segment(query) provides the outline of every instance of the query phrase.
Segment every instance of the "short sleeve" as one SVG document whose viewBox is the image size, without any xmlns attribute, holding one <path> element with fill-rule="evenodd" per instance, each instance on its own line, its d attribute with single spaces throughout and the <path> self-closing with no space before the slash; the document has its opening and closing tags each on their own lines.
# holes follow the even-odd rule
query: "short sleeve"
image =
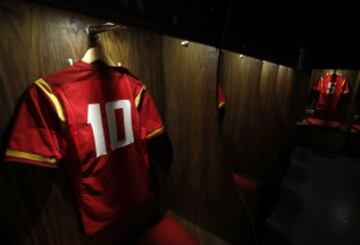
<svg viewBox="0 0 360 245">
<path fill-rule="evenodd" d="M 145 131 L 146 138 L 149 139 L 158 135 L 164 132 L 164 127 L 161 118 L 155 105 L 149 93 L 144 86 L 143 88 L 140 93 L 141 93 L 139 98 L 139 103 L 137 108 L 139 113 L 141 126 Z"/>
<path fill-rule="evenodd" d="M 16 162 L 41 166 L 50 167 L 57 167 L 57 163 L 62 157 L 60 146 L 61 138 L 61 122 L 58 117 L 55 108 L 52 104 L 52 100 L 47 93 L 45 93 L 41 87 L 35 84 L 26 91 L 13 121 L 9 139 L 5 155 L 5 161 Z"/>
<path fill-rule="evenodd" d="M 223 90 L 220 82 L 218 82 L 217 91 L 217 100 L 218 108 L 222 108 L 224 106 L 225 102 L 225 98 Z"/>
</svg>

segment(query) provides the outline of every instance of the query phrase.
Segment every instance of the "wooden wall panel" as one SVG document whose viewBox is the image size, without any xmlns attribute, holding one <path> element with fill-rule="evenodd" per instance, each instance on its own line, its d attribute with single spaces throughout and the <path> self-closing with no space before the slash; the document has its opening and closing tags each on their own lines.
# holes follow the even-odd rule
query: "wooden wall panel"
<svg viewBox="0 0 360 245">
<path fill-rule="evenodd" d="M 164 38 L 164 73 L 166 97 L 166 116 L 165 121 L 175 149 L 174 156 L 174 168 L 186 168 L 189 172 L 180 171 L 175 169 L 175 173 L 180 173 L 184 176 L 174 174 L 173 178 L 176 183 L 186 182 L 182 186 L 186 186 L 194 192 L 204 191 L 213 195 L 217 195 L 221 186 L 222 170 L 217 165 L 221 156 L 218 150 L 220 144 L 217 140 L 219 137 L 216 109 L 215 84 L 216 79 L 217 55 L 217 50 L 211 47 L 193 43 L 188 48 L 181 46 L 180 39 Z M 211 182 L 215 178 L 221 185 L 212 185 Z M 210 185 L 203 185 L 205 180 Z"/>
<path fill-rule="evenodd" d="M 294 82 L 293 87 L 294 85 L 293 101 L 294 107 L 292 111 L 294 114 L 294 118 L 296 122 L 297 122 L 301 121 L 304 115 L 304 108 L 305 108 L 307 104 L 307 100 L 309 89 L 311 76 L 311 72 L 307 71 L 297 71 L 299 72 L 294 72 Z"/>
<path fill-rule="evenodd" d="M 224 86 L 224 92 L 226 101 L 225 108 L 225 117 L 222 126 L 224 149 L 227 163 L 235 168 L 235 171 L 240 171 L 244 174 L 249 175 L 254 175 L 254 171 L 258 168 L 258 155 L 252 155 L 256 152 L 256 148 L 260 143 L 264 134 L 259 118 L 260 110 L 258 97 L 260 86 L 259 82 L 262 63 L 259 60 L 245 56 L 241 59 L 236 53 L 225 52 L 222 67 L 222 79 Z"/>
<path fill-rule="evenodd" d="M 224 121 L 222 126 L 225 154 L 229 163 L 233 167 L 235 171 L 252 177 L 256 179 L 263 180 L 274 177 L 279 175 L 281 171 L 280 155 L 284 150 L 290 136 L 290 129 L 294 120 L 291 117 L 291 100 L 293 93 L 293 76 L 292 69 L 268 62 L 255 59 L 244 56 L 241 59 L 237 53 L 225 52 L 222 67 L 222 73 L 221 78 L 224 84 L 224 91 L 226 100 Z"/>
<path fill-rule="evenodd" d="M 279 68 L 278 72 L 277 85 L 277 99 L 279 107 L 279 110 L 283 126 L 285 126 L 293 123 L 294 121 L 293 115 L 294 115 L 292 104 L 293 100 L 293 92 L 294 86 L 293 84 L 294 80 L 293 69 L 283 66 L 280 65 Z"/>
<path fill-rule="evenodd" d="M 223 164 L 219 120 L 217 112 L 216 89 L 218 52 L 215 48 L 191 42 L 187 48 L 180 45 L 181 40 L 167 37 L 163 38 L 163 56 L 165 93 L 165 122 L 174 150 L 174 156 L 173 165 L 170 176 L 171 194 L 171 205 L 180 213 L 192 222 L 199 225 L 232 243 L 236 244 L 242 241 L 246 243 L 251 238 L 250 224 L 229 175 L 225 173 Z"/>
<path fill-rule="evenodd" d="M 279 104 L 277 96 L 277 82 L 279 70 L 278 71 L 279 66 L 273 63 L 263 61 L 263 64 L 260 79 L 260 88 L 259 99 L 261 111 L 260 118 L 262 125 L 265 130 L 265 134 L 262 143 L 258 149 L 258 152 L 262 152 L 263 157 L 262 160 L 265 170 L 268 174 L 270 176 L 277 173 L 279 171 L 278 167 L 279 167 L 276 157 L 277 154 L 280 150 L 283 138 L 284 138 L 284 131 L 282 131 L 281 122 L 281 116 L 279 112 Z"/>
<path fill-rule="evenodd" d="M 359 132 L 354 129 L 352 125 L 359 124 L 360 104 L 360 72 L 358 72 L 357 80 L 355 86 L 352 87 L 353 95 L 353 99 L 351 103 L 351 108 L 349 109 L 350 113 L 348 115 L 348 123 L 350 129 L 347 135 L 345 143 L 343 147 L 343 151 L 347 154 L 354 156 L 360 157 L 360 150 L 359 152 L 360 144 L 360 136 Z"/>
<path fill-rule="evenodd" d="M 100 45 L 109 58 L 110 63 L 116 65 L 119 63 L 127 68 L 144 82 L 151 94 L 161 114 L 162 114 L 164 101 L 163 103 L 162 64 L 162 41 L 161 36 L 133 27 L 129 26 L 123 31 L 109 32 L 101 34 L 99 42 Z"/>
</svg>

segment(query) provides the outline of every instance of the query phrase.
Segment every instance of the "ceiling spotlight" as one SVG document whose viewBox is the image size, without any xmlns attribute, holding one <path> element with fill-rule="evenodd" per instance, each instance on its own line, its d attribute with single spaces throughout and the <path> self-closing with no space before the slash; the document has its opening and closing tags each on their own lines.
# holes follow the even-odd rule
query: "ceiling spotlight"
<svg viewBox="0 0 360 245">
<path fill-rule="evenodd" d="M 181 45 L 185 47 L 188 47 L 189 43 L 189 41 L 185 40 L 181 42 Z"/>
<path fill-rule="evenodd" d="M 244 56 L 245 55 L 241 54 L 240 53 L 239 58 L 243 58 Z"/>
</svg>

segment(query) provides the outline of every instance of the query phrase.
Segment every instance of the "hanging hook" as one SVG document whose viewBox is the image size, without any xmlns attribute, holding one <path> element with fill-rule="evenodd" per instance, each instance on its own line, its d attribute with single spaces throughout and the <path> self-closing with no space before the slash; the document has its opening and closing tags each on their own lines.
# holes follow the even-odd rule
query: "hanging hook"
<svg viewBox="0 0 360 245">
<path fill-rule="evenodd" d="M 123 30 L 127 27 L 126 26 L 121 24 L 116 24 L 109 22 L 102 25 L 88 26 L 85 30 L 88 35 L 90 39 L 90 40 L 95 41 L 98 39 L 98 34 L 103 32 L 110 31 L 119 30 L 117 29 Z"/>
</svg>

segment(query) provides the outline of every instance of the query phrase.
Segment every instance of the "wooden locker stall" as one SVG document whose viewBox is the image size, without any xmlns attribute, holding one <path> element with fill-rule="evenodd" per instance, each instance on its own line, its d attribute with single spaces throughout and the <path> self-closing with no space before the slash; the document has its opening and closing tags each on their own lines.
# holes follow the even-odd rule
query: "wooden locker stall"
<svg viewBox="0 0 360 245">
<path fill-rule="evenodd" d="M 188 48 L 181 46 L 182 40 L 163 36 L 130 26 L 124 30 L 104 33 L 99 35 L 98 45 L 114 65 L 120 63 L 136 75 L 144 82 L 152 96 L 165 124 L 173 149 L 173 160 L 170 173 L 166 174 L 160 169 L 159 188 L 164 207 L 170 207 L 170 214 L 177 218 L 201 244 L 229 244 L 240 241 L 253 241 L 250 223 L 229 176 L 225 174 L 222 158 L 222 146 L 216 101 L 216 77 L 218 52 L 215 48 L 191 42 Z M 122 241 L 134 240 L 156 221 L 158 213 L 152 206 L 132 213 L 91 237 L 84 235 L 74 204 L 74 198 L 67 175 L 62 167 L 57 170 L 0 162 L 0 191 L 4 198 L 0 206 L 0 219 L 9 240 L 15 244 L 118 244 Z M 59 70 L 70 64 L 69 59 L 75 62 L 81 59 L 89 45 L 85 27 L 101 24 L 107 21 L 25 2 L 0 0 L 2 21 L 0 23 L 1 30 L 6 33 L 0 42 L 0 103 L 3 104 L 0 114 L 0 130 L 2 134 L 1 149 L 4 153 L 8 133 L 11 126 L 11 119 L 17 104 L 26 88 L 39 77 Z"/>
</svg>

